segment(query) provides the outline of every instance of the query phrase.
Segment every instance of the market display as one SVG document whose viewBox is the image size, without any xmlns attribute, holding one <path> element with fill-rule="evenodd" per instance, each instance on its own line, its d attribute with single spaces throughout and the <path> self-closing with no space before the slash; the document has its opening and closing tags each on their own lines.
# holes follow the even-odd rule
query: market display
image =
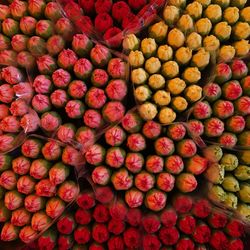
<svg viewBox="0 0 250 250">
<path fill-rule="evenodd" d="M 0 249 L 8 249 L 74 250 L 81 249 L 100 250 L 105 249 L 118 250 L 133 249 L 158 250 L 162 249 L 193 250 L 240 250 L 249 249 L 250 199 L 250 10 L 248 0 L 80 0 L 2 0 L 0 4 Z"/>
</svg>

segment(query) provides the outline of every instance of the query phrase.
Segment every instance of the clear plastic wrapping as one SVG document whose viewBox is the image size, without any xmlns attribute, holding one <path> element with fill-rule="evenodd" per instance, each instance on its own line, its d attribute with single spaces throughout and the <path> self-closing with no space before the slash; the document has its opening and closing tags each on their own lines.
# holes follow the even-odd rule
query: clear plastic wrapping
<svg viewBox="0 0 250 250">
<path fill-rule="evenodd" d="M 157 13 L 165 4 L 165 0 L 153 0 L 148 3 L 145 1 L 136 2 L 131 0 L 128 4 L 126 1 L 122 2 L 112 3 L 108 1 L 104 2 L 100 1 L 87 2 L 81 1 L 75 2 L 77 1 L 70 0 L 72 1 L 56 0 L 61 6 L 65 14 L 75 25 L 77 29 L 87 34 L 91 38 L 112 48 L 120 48 L 121 46 L 122 39 L 128 34 L 138 33 L 153 20 Z"/>
<path fill-rule="evenodd" d="M 70 78 L 69 85 L 67 82 L 65 87 L 55 86 L 56 89 L 50 94 L 50 99 L 51 105 L 45 114 L 42 109 L 39 113 L 41 120 L 41 128 L 49 135 L 60 140 L 65 143 L 68 143 L 76 147 L 84 153 L 88 147 L 94 143 L 108 128 L 120 123 L 126 111 L 127 106 L 131 105 L 129 99 L 131 92 L 128 82 L 129 74 L 129 69 L 126 58 L 123 54 L 113 51 L 101 44 L 90 41 L 84 33 L 73 35 L 72 49 L 65 50 L 65 57 L 67 52 L 78 53 L 78 59 L 74 65 L 73 73 Z M 46 122 L 46 114 L 51 114 L 56 117 L 57 124 L 51 129 L 47 129 Z M 66 71 L 61 68 L 55 71 L 52 75 L 52 79 L 57 83 L 56 76 L 59 83 L 61 80 L 60 71 Z M 89 48 L 88 53 L 86 49 L 81 47 L 87 40 Z M 85 76 L 85 66 L 89 68 Z M 64 95 L 65 92 L 65 100 L 60 94 Z M 84 51 L 88 54 L 80 54 Z M 68 122 L 63 124 L 62 120 Z M 53 115 L 55 110 L 57 115 Z M 42 124 L 45 120 L 45 125 Z"/>
<path fill-rule="evenodd" d="M 131 80 L 134 90 L 134 94 L 141 116 L 146 120 L 157 120 L 163 125 L 168 125 L 174 122 L 186 122 L 190 109 L 194 103 L 202 99 L 202 87 L 206 82 L 210 82 L 214 72 L 214 67 L 216 59 L 216 49 L 210 51 L 205 47 L 204 38 L 196 31 L 195 21 L 186 13 L 189 9 L 182 6 L 180 10 L 171 2 L 162 9 L 158 16 L 155 16 L 149 27 L 145 26 L 138 38 L 133 34 L 126 35 L 123 41 L 123 52 L 127 54 L 131 69 Z"/>
<path fill-rule="evenodd" d="M 1 115 L 0 128 L 1 132 L 0 139 L 0 153 L 7 153 L 11 151 L 20 145 L 28 134 L 35 131 L 39 128 L 40 124 L 40 120 L 36 112 L 32 109 L 31 104 L 33 93 L 32 82 L 31 84 L 29 76 L 25 70 L 20 69 L 15 66 L 11 65 L 1 67 L 0 94 L 0 107 Z"/>
<path fill-rule="evenodd" d="M 34 241 L 42 235 L 61 215 L 66 210 L 73 204 L 79 192 L 78 174 L 75 168 L 82 166 L 84 164 L 84 160 L 80 152 L 73 148 L 53 139 L 48 138 L 38 135 L 30 135 L 24 141 L 20 147 L 7 154 L 1 155 L 1 174 L 0 178 L 1 192 L 1 247 L 12 247 L 17 243 L 19 248 L 24 244 L 28 244 Z"/>
<path fill-rule="evenodd" d="M 16 43 L 12 42 L 11 46 L 1 51 L 0 65 L 15 65 L 23 70 L 29 83 L 29 89 L 21 88 L 25 93 L 17 93 L 20 100 L 22 94 L 29 95 L 28 106 L 31 114 L 24 118 L 25 132 L 41 133 L 60 140 L 64 143 L 68 143 L 84 152 L 88 146 L 100 136 L 108 127 L 120 122 L 129 104 L 128 97 L 131 91 L 128 83 L 129 69 L 126 56 L 121 53 L 112 50 L 96 41 L 92 41 L 82 30 L 76 30 L 71 21 L 65 16 L 63 11 L 56 2 L 49 2 L 43 10 L 47 20 L 40 20 L 39 26 L 31 17 L 24 17 L 20 22 L 21 32 L 28 35 L 10 34 L 12 40 L 17 36 Z M 18 44 L 26 47 L 27 51 L 18 51 Z M 35 32 L 29 27 L 26 23 L 35 24 Z M 33 62 L 29 66 L 27 62 Z M 34 11 L 38 11 L 35 7 Z"/>
<path fill-rule="evenodd" d="M 249 142 L 248 138 L 249 130 L 248 119 L 250 112 L 250 100 L 248 91 L 249 73 L 249 56 L 248 53 L 239 57 L 233 57 L 226 60 L 225 56 L 222 58 L 218 57 L 218 62 L 216 63 L 212 81 L 207 83 L 203 88 L 204 97 L 201 101 L 196 103 L 190 111 L 188 123 L 201 120 L 203 124 L 203 128 L 202 133 L 193 133 L 192 135 L 198 140 L 203 152 L 203 156 L 209 161 L 207 170 L 204 174 L 205 179 L 208 183 L 207 194 L 210 200 L 227 211 L 231 212 L 233 217 L 240 219 L 244 224 L 249 225 L 249 202 L 248 198 L 249 178 Z M 236 44 L 235 51 L 246 51 L 244 48 L 248 42 L 243 42 L 240 47 Z M 225 54 L 223 52 L 219 51 L 219 55 Z M 227 56 L 231 56 L 229 52 Z"/>
<path fill-rule="evenodd" d="M 201 249 L 219 248 L 223 246 L 243 248 L 244 243 L 242 239 L 246 234 L 248 229 L 243 223 L 236 219 L 231 217 L 231 213 L 215 206 L 207 199 L 196 193 L 189 195 L 181 193 L 177 193 L 168 199 L 168 205 L 158 213 L 153 213 L 145 209 L 129 208 L 120 197 L 107 187 L 95 186 L 92 182 L 90 187 L 86 182 L 82 182 L 82 189 L 74 205 L 60 217 L 56 224 L 41 236 L 33 247 L 36 249 L 49 241 L 51 246 L 78 249 L 97 247 L 101 249 L 111 249 L 115 247 L 120 249 L 124 249 L 132 247 L 138 249 L 160 249 L 160 247 L 173 247 L 182 248 L 187 246 L 194 247 L 201 247 Z M 185 233 L 185 237 L 180 236 Z"/>
<path fill-rule="evenodd" d="M 111 186 L 130 208 L 144 209 L 145 206 L 149 211 L 157 212 L 162 210 L 168 203 L 168 199 L 178 190 L 187 193 L 191 193 L 202 183 L 201 176 L 207 168 L 207 159 L 202 156 L 202 152 L 188 132 L 187 125 L 185 122 L 178 122 L 163 126 L 159 123 L 155 121 L 144 121 L 139 114 L 136 107 L 126 113 L 120 124 L 109 128 L 105 132 L 85 153 L 85 157 L 86 163 L 85 167 L 87 176 L 91 183 L 102 186 L 107 188 Z"/>
</svg>

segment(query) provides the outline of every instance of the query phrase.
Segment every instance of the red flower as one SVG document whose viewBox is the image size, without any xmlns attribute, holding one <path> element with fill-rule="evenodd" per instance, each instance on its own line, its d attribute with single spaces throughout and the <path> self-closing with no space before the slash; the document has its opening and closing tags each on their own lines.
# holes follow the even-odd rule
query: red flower
<svg viewBox="0 0 250 250">
<path fill-rule="evenodd" d="M 102 33 L 105 33 L 106 31 L 107 30 L 113 26 L 113 20 L 109 14 L 107 13 L 101 13 L 97 15 L 95 19 L 95 26 L 96 30 Z"/>
<path fill-rule="evenodd" d="M 192 210 L 193 215 L 199 218 L 206 218 L 211 212 L 211 206 L 210 202 L 206 199 L 199 199 L 199 200 L 195 202 Z"/>
<path fill-rule="evenodd" d="M 123 236 L 125 244 L 128 248 L 134 248 L 132 249 L 136 248 L 135 249 L 140 247 L 141 243 L 141 236 L 139 230 L 135 228 L 131 227 L 129 228 L 124 232 Z"/>
<path fill-rule="evenodd" d="M 59 221 L 57 223 L 57 228 L 60 233 L 65 234 L 71 234 L 75 227 L 75 222 L 73 216 L 72 216 L 68 214 L 66 214 L 66 215 L 59 219 Z"/>
<path fill-rule="evenodd" d="M 239 75 L 237 74 L 244 74 L 242 73 L 247 72 L 247 66 L 244 62 L 244 61 L 240 59 L 236 59 L 232 62 L 231 67 L 233 74 Z"/>
<path fill-rule="evenodd" d="M 119 47 L 121 45 L 122 39 L 122 33 L 121 29 L 120 29 L 116 27 L 112 27 L 108 29 L 105 33 L 103 37 L 105 41 L 108 45 L 109 46 L 115 48 Z"/>
<path fill-rule="evenodd" d="M 72 1 L 70 1 L 64 6 L 64 10 L 70 20 L 76 20 L 80 18 L 82 14 L 80 6 L 76 3 Z"/>
<path fill-rule="evenodd" d="M 123 1 L 119 1 L 115 3 L 114 3 L 112 7 L 112 17 L 118 21 L 118 22 L 122 21 L 125 16 L 129 13 L 130 13 L 130 8 L 127 4 L 127 3 Z"/>
<path fill-rule="evenodd" d="M 125 29 L 125 28 L 128 29 L 132 28 L 137 29 L 139 25 L 139 19 L 136 15 L 131 12 L 127 13 L 126 17 L 125 15 L 122 21 L 122 28 Z"/>
<path fill-rule="evenodd" d="M 36 190 L 36 194 L 39 196 L 47 197 L 51 197 L 55 195 L 56 191 L 56 186 L 53 185 L 49 179 L 45 179 L 41 180 L 37 183 L 35 188 Z"/>
<path fill-rule="evenodd" d="M 88 14 L 93 12 L 94 10 L 95 0 L 78 0 L 79 5 L 83 8 L 84 12 L 84 13 Z"/>
<path fill-rule="evenodd" d="M 159 232 L 159 236 L 160 240 L 164 243 L 163 244 L 168 246 L 175 245 L 177 242 L 180 236 L 178 230 L 174 227 L 170 228 L 162 227 Z"/>
<path fill-rule="evenodd" d="M 72 236 L 66 235 L 60 235 L 57 242 L 59 249 L 69 249 L 71 248 L 73 244 L 73 240 Z"/>
<path fill-rule="evenodd" d="M 38 240 L 38 249 L 51 250 L 53 250 L 55 248 L 55 244 L 56 242 L 52 240 L 49 236 L 41 236 Z"/>
<path fill-rule="evenodd" d="M 146 26 L 150 24 L 156 17 L 157 13 L 157 10 L 155 6 L 153 8 L 151 4 L 146 4 L 148 5 L 145 5 L 143 9 L 141 9 L 137 15 L 138 16 L 140 20 L 141 26 Z"/>
<path fill-rule="evenodd" d="M 209 217 L 208 220 L 209 225 L 214 228 L 222 228 L 226 226 L 227 220 L 227 215 L 226 215 L 222 213 L 223 212 L 213 211 Z"/>
<path fill-rule="evenodd" d="M 91 213 L 87 210 L 79 208 L 78 209 L 75 214 L 75 219 L 78 224 L 82 225 L 86 225 L 90 223 L 91 219 Z"/>
<path fill-rule="evenodd" d="M 125 224 L 123 220 L 120 220 L 112 219 L 109 221 L 108 228 L 109 232 L 114 233 L 112 234 L 118 235 L 122 233 L 125 229 Z"/>
<path fill-rule="evenodd" d="M 127 208 L 125 204 L 123 204 L 125 203 L 121 201 L 117 201 L 115 202 L 111 205 L 109 209 L 111 217 L 114 219 L 118 220 L 121 219 L 119 220 L 124 220 L 127 214 Z"/>
<path fill-rule="evenodd" d="M 161 223 L 166 227 L 171 227 L 175 226 L 177 219 L 177 215 L 174 209 L 170 208 L 168 208 L 164 209 L 161 213 L 160 218 Z"/>
<path fill-rule="evenodd" d="M 159 250 L 161 246 L 161 243 L 156 235 L 155 235 L 148 234 L 143 237 L 143 249 L 146 250 Z"/>
<path fill-rule="evenodd" d="M 118 236 L 115 236 L 111 238 L 108 242 L 108 249 L 111 250 L 124 250 L 124 242 L 122 237 Z"/>
<path fill-rule="evenodd" d="M 198 225 L 195 229 L 195 230 L 193 234 L 193 238 L 195 242 L 202 244 L 209 242 L 210 237 L 211 235 L 211 231 L 209 227 L 205 224 L 202 224 Z"/>
<path fill-rule="evenodd" d="M 97 0 L 95 3 L 95 9 L 97 14 L 102 13 L 106 12 L 106 13 L 110 12 L 110 11 L 112 7 L 112 0 Z"/>
<path fill-rule="evenodd" d="M 74 232 L 74 237 L 75 241 L 79 244 L 85 244 L 89 241 L 91 237 L 91 233 L 87 227 L 85 226 L 79 226 Z"/>
<path fill-rule="evenodd" d="M 85 209 L 89 209 L 95 206 L 95 201 L 93 193 L 83 193 L 79 194 L 79 195 L 77 199 L 77 205 L 82 208 Z"/>
<path fill-rule="evenodd" d="M 99 243 L 103 243 L 107 241 L 109 238 L 109 234 L 107 226 L 104 224 L 95 224 L 92 231 L 92 236 L 95 241 Z"/>
<path fill-rule="evenodd" d="M 111 188 L 107 186 L 104 187 L 98 186 L 96 187 L 95 188 L 95 194 L 96 200 L 97 200 L 101 203 L 106 204 L 111 202 L 114 198 L 114 194 Z"/>
<path fill-rule="evenodd" d="M 131 10 L 136 10 L 134 11 L 141 9 L 146 5 L 147 1 L 145 0 L 128 0 L 128 2 L 129 6 L 133 9 Z"/>
<path fill-rule="evenodd" d="M 93 214 L 93 216 L 96 222 L 103 223 L 108 221 L 110 217 L 110 216 L 108 208 L 101 204 L 98 204 L 95 208 Z"/>
<path fill-rule="evenodd" d="M 140 225 L 141 224 L 142 214 L 140 209 L 136 208 L 129 208 L 128 210 L 127 217 L 127 221 L 131 226 L 135 226 L 135 227 Z"/>
<path fill-rule="evenodd" d="M 178 222 L 178 227 L 183 233 L 188 234 L 192 234 L 194 232 L 196 225 L 196 221 L 194 217 L 190 215 L 185 215 L 179 219 Z"/>
<path fill-rule="evenodd" d="M 232 239 L 229 243 L 228 250 L 244 250 L 244 245 L 241 239 Z"/>
<path fill-rule="evenodd" d="M 81 16 L 79 19 L 75 20 L 74 25 L 75 23 L 75 25 L 78 29 L 79 31 L 83 32 L 88 35 L 92 35 L 93 31 L 93 27 L 94 27 L 91 19 L 89 18 L 91 17 L 85 16 Z"/>
<path fill-rule="evenodd" d="M 161 225 L 160 221 L 158 217 L 159 216 L 157 216 L 153 214 L 151 214 L 144 216 L 142 219 L 142 224 L 145 231 L 150 234 L 153 233 L 157 232 L 159 229 Z"/>
<path fill-rule="evenodd" d="M 210 239 L 209 244 L 216 250 L 221 250 L 228 249 L 229 243 L 229 242 L 225 234 L 221 231 L 215 231 L 212 235 Z"/>
<path fill-rule="evenodd" d="M 183 238 L 182 240 L 181 238 L 177 244 L 175 249 L 178 250 L 193 250 L 195 249 L 195 245 L 193 241 L 191 239 L 187 238 Z"/>
<path fill-rule="evenodd" d="M 231 219 L 233 220 L 230 220 L 226 226 L 226 232 L 229 236 L 237 238 L 235 237 L 242 237 L 244 234 L 244 225 L 239 221 L 235 219 Z"/>
<path fill-rule="evenodd" d="M 191 210 L 193 205 L 193 201 L 191 197 L 187 195 L 184 195 L 180 194 L 176 196 L 175 195 L 173 202 L 172 201 L 173 206 L 177 213 L 187 213 Z"/>
</svg>

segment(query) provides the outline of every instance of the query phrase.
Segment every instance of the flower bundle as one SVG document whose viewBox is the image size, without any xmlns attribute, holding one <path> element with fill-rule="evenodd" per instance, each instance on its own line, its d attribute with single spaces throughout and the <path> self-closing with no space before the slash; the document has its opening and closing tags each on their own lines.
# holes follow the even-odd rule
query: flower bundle
<svg viewBox="0 0 250 250">
<path fill-rule="evenodd" d="M 207 160 L 199 154 L 196 144 L 189 136 L 185 126 L 181 123 L 176 123 L 163 128 L 160 123 L 152 121 L 143 121 L 135 109 L 126 113 L 120 125 L 112 127 L 107 129 L 101 138 L 88 148 L 85 154 L 87 165 L 90 172 L 92 181 L 96 184 L 103 186 L 112 185 L 114 189 L 121 192 L 125 191 L 124 199 L 129 207 L 134 208 L 144 205 L 151 210 L 156 211 L 162 210 L 167 205 L 167 195 L 177 189 L 185 193 L 194 191 L 197 187 L 198 183 L 197 177 L 203 173 L 207 167 Z M 148 154 L 148 147 L 152 148 Z"/>
<path fill-rule="evenodd" d="M 192 198 L 189 196 L 181 194 L 177 195 L 173 198 L 172 205 L 178 215 L 175 226 L 180 232 L 180 238 L 176 245 L 176 249 L 183 249 L 184 246 L 188 245 L 192 249 L 213 249 L 244 249 L 244 245 L 240 238 L 244 235 L 245 227 L 239 220 L 230 217 L 231 215 L 222 210 L 215 207 L 205 198 Z"/>
<path fill-rule="evenodd" d="M 111 53 L 109 49 L 99 43 L 95 44 L 84 34 L 75 34 L 73 25 L 69 19 L 63 17 L 59 5 L 55 2 L 46 3 L 42 0 L 31 0 L 26 4 L 21 1 L 17 0 L 8 6 L 3 5 L 2 40 L 4 44 L 6 35 L 6 45 L 0 48 L 0 56 L 3 62 L 10 62 L 20 68 L 10 66 L 2 70 L 2 98 L 3 104 L 11 103 L 15 93 L 21 96 L 17 91 L 23 91 L 29 97 L 30 104 L 14 103 L 13 108 L 14 115 L 24 111 L 25 107 L 29 104 L 37 113 L 41 121 L 32 126 L 35 121 L 34 117 L 25 116 L 21 124 L 15 117 L 10 119 L 7 117 L 6 105 L 2 105 L 2 115 L 5 119 L 2 123 L 3 130 L 9 131 L 8 125 L 14 125 L 13 131 L 18 129 L 22 126 L 31 126 L 28 132 L 37 131 L 39 123 L 43 131 L 50 134 L 56 133 L 64 119 L 70 122 L 77 123 L 77 127 L 84 127 L 100 130 L 105 124 L 116 123 L 121 120 L 126 109 L 123 102 L 126 98 L 128 90 L 126 81 L 128 72 L 128 67 L 125 61 Z M 32 73 L 32 88 L 24 85 L 22 72 L 19 68 Z M 21 9 L 25 10 L 22 16 L 17 18 L 14 14 Z M 23 110 L 14 111 L 16 106 Z"/>
<path fill-rule="evenodd" d="M 164 5 L 165 1 L 163 0 L 153 0 L 149 1 L 143 0 L 138 1 L 132 0 L 127 1 L 121 0 L 93 0 L 89 1 L 81 0 L 77 3 L 73 1 L 66 1 L 60 0 L 61 5 L 69 18 L 71 19 L 78 29 L 86 33 L 90 36 L 100 39 L 110 47 L 119 48 L 121 45 L 123 37 L 123 33 L 132 32 L 138 32 L 144 23 L 147 23 L 155 17 L 158 9 Z"/>
<path fill-rule="evenodd" d="M 205 85 L 203 89 L 204 95 L 204 100 L 196 103 L 193 107 L 191 119 L 198 120 L 203 120 L 204 130 L 202 134 L 204 137 L 211 141 L 211 139 L 226 148 L 233 148 L 239 146 L 244 148 L 249 146 L 248 136 L 249 132 L 248 121 L 250 113 L 250 99 L 248 89 L 249 76 L 247 63 L 241 59 L 233 59 L 231 63 L 220 62 L 216 66 L 215 78 L 214 81 Z"/>
<path fill-rule="evenodd" d="M 36 239 L 40 233 L 49 227 L 51 223 L 63 213 L 68 204 L 75 200 L 78 194 L 78 185 L 72 169 L 73 165 L 81 164 L 82 158 L 80 153 L 69 146 L 63 147 L 57 142 L 53 140 L 49 141 L 44 141 L 36 138 L 29 137 L 22 144 L 17 156 L 10 153 L 5 155 L 1 154 L 0 179 L 0 188 L 1 192 L 0 207 L 0 221 L 3 225 L 0 233 L 2 241 L 13 241 L 19 238 L 23 243 L 29 243 Z"/>
<path fill-rule="evenodd" d="M 62 123 L 59 117 L 66 117 L 67 121 L 79 124 L 78 127 L 86 127 L 100 130 L 106 124 L 116 123 L 120 121 L 124 115 L 125 111 L 125 107 L 123 102 L 126 98 L 128 90 L 126 80 L 128 72 L 126 62 L 117 57 L 113 57 L 109 49 L 99 44 L 94 45 L 84 34 L 74 34 L 72 42 L 71 49 L 64 49 L 56 56 L 57 60 L 54 65 L 57 69 L 47 73 L 42 70 L 38 76 L 34 79 L 33 84 L 35 90 L 35 94 L 32 100 L 32 106 L 41 116 L 41 128 L 47 132 L 56 132 Z M 51 55 L 44 55 L 45 59 Z M 90 56 L 90 61 L 87 57 Z"/>
<path fill-rule="evenodd" d="M 249 165 L 244 162 L 245 156 L 247 160 L 248 158 L 245 151 L 236 155 L 236 151 L 226 151 L 217 145 L 211 145 L 204 149 L 204 156 L 211 159 L 209 163 L 208 167 L 204 174 L 205 178 L 210 182 L 208 193 L 208 197 L 213 201 L 218 202 L 238 213 L 245 221 L 249 221 L 250 209 L 248 195 L 249 197 Z"/>
<path fill-rule="evenodd" d="M 66 45 L 62 37 L 66 38 L 74 30 L 67 19 L 63 17 L 58 5 L 54 2 L 47 3 L 42 0 L 34 0 L 24 1 L 16 0 L 8 5 L 1 5 L 1 49 L 0 47 L 1 54 L 1 64 L 5 64 L 7 63 L 16 65 L 21 68 L 32 70 L 36 65 L 36 60 L 37 58 L 46 54 L 48 46 L 47 47 L 47 42 L 54 34 L 55 31 L 58 35 L 56 40 L 59 44 L 57 51 L 61 49 Z M 50 64 L 48 61 L 47 66 L 47 71 L 49 70 Z M 51 46 L 49 49 L 54 50 Z"/>
<path fill-rule="evenodd" d="M 229 7 L 229 1 L 225 4 L 220 1 L 210 5 L 206 5 L 204 1 L 195 1 L 188 4 L 184 1 L 169 1 L 167 6 L 163 7 L 162 20 L 150 26 L 146 33 L 146 37 L 141 40 L 133 34 L 126 36 L 123 41 L 123 49 L 129 53 L 129 61 L 132 68 L 131 76 L 131 80 L 135 88 L 134 95 L 139 105 L 140 115 L 146 120 L 158 119 L 161 124 L 169 124 L 176 120 L 178 113 L 182 113 L 203 97 L 203 90 L 201 86 L 201 79 L 204 81 L 202 73 L 210 70 L 210 65 L 214 63 L 214 56 L 220 60 L 230 60 L 235 56 L 245 56 L 249 51 L 248 38 L 250 34 L 250 27 L 247 21 L 243 18 L 242 22 L 237 22 L 239 18 L 239 9 L 236 7 Z M 235 40 L 233 46 L 226 44 L 233 36 Z M 238 14 L 238 18 L 231 16 L 231 12 Z M 235 22 L 230 22 L 229 18 L 236 18 Z M 241 11 L 245 14 L 247 7 Z M 242 33 L 238 33 L 242 27 Z M 237 72 L 237 66 L 233 66 Z"/>
</svg>

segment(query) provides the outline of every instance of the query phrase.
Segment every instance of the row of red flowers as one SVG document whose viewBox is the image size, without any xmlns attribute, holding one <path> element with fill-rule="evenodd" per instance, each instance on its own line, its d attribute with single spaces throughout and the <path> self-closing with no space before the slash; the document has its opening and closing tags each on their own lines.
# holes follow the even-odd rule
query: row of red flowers
<svg viewBox="0 0 250 250">
<path fill-rule="evenodd" d="M 230 218 L 230 216 L 212 205 L 207 199 L 202 198 L 194 199 L 188 195 L 178 194 L 172 199 L 171 204 L 158 214 L 148 213 L 146 209 L 128 208 L 123 201 L 116 197 L 114 195 L 109 187 L 97 187 L 96 191 L 96 195 L 91 191 L 85 191 L 80 194 L 73 209 L 64 214 L 55 225 L 41 236 L 34 246 L 37 249 L 47 250 L 56 248 L 61 249 L 87 249 L 96 250 L 109 249 L 113 250 L 118 249 L 141 249 L 149 250 L 166 249 L 173 247 L 178 250 L 185 249 L 211 249 L 221 250 L 225 249 L 234 250 L 243 250 L 244 246 L 241 237 L 243 237 L 245 229 L 243 224 L 238 220 Z M 104 193 L 109 194 L 105 197 Z"/>
</svg>

